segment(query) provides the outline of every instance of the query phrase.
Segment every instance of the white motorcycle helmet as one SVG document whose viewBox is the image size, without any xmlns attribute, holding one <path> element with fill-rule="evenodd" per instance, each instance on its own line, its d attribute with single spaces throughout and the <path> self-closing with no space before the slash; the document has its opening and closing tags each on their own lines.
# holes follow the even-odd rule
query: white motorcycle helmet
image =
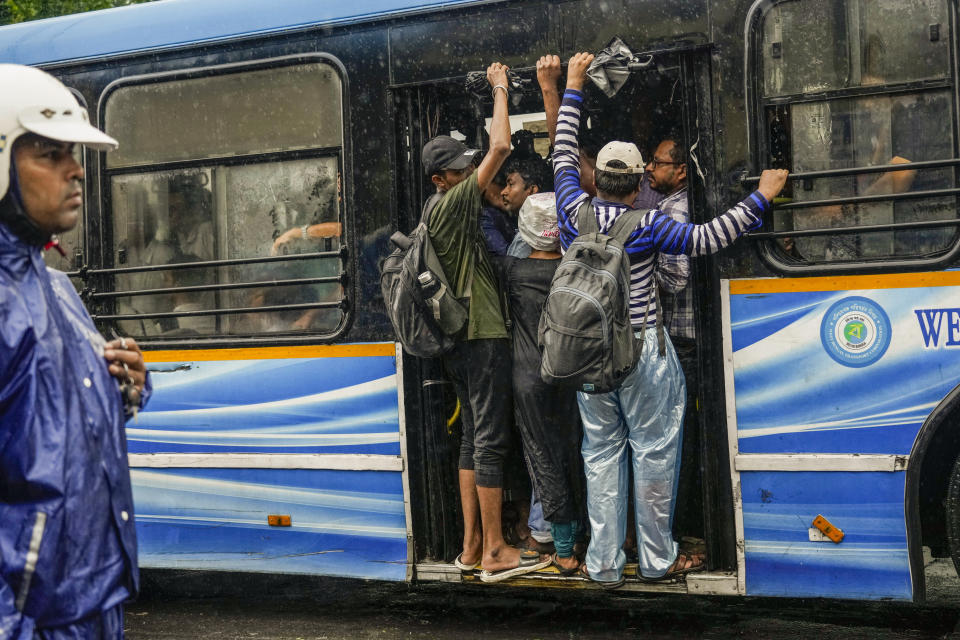
<svg viewBox="0 0 960 640">
<path fill-rule="evenodd" d="M 117 141 L 94 127 L 89 122 L 86 109 L 82 108 L 72 93 L 58 80 L 49 74 L 33 67 L 10 64 L 0 64 L 0 149 L 0 201 L 6 196 L 9 189 L 13 146 L 16 140 L 25 133 L 32 133 L 58 141 L 82 144 L 98 150 L 110 150 L 117 147 Z"/>
</svg>

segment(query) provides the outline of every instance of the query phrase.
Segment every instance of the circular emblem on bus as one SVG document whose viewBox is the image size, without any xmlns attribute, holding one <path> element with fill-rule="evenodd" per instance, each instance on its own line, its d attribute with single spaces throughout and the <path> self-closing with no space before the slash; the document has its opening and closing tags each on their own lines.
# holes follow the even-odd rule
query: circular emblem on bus
<svg viewBox="0 0 960 640">
<path fill-rule="evenodd" d="M 874 363 L 884 355 L 891 341 L 891 324 L 885 311 L 873 301 L 863 297 L 855 296 L 842 299 L 831 306 L 823 317 L 820 330 L 822 343 L 827 352 L 836 362 L 849 367 L 863 367 Z"/>
</svg>

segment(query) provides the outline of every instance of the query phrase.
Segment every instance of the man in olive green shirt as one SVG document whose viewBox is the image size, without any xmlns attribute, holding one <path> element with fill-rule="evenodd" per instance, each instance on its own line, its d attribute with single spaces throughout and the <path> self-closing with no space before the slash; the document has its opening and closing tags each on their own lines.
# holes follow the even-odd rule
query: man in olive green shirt
<svg viewBox="0 0 960 640">
<path fill-rule="evenodd" d="M 509 419 L 512 408 L 511 358 L 498 284 L 488 257 L 479 221 L 483 192 L 510 153 L 507 67 L 495 62 L 486 70 L 495 105 L 490 130 L 490 149 L 475 171 L 473 160 L 477 152 L 448 136 L 437 136 L 424 146 L 421 158 L 426 172 L 436 187 L 439 197 L 429 216 L 428 228 L 431 241 L 455 296 L 469 299 L 469 319 L 465 332 L 452 351 L 444 356 L 444 363 L 460 401 L 463 430 L 459 460 L 459 482 L 464 524 L 463 550 L 455 562 L 462 570 L 473 570 L 482 563 L 481 581 L 494 582 L 542 568 L 551 563 L 534 552 L 525 552 L 508 545 L 503 538 L 501 524 L 503 464 L 510 445 Z"/>
</svg>

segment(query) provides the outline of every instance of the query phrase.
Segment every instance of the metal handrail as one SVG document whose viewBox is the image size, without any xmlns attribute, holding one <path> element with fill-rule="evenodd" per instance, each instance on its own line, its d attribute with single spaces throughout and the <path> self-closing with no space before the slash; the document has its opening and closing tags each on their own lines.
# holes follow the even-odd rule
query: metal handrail
<svg viewBox="0 0 960 640">
<path fill-rule="evenodd" d="M 841 205 L 846 204 L 853 204 L 908 200 L 945 196 L 960 195 L 960 188 L 941 189 L 887 194 L 881 194 L 841 198 L 792 202 L 773 206 L 780 211 Z"/>
<path fill-rule="evenodd" d="M 334 283 L 343 283 L 346 279 L 346 273 L 342 272 L 337 276 L 333 276 L 252 282 L 203 285 L 138 290 L 103 292 L 89 294 L 91 300 L 110 299 L 121 297 L 146 296 L 176 293 L 185 293 L 266 287 Z"/>
<path fill-rule="evenodd" d="M 868 225 L 832 228 L 820 228 L 800 230 L 765 232 L 747 233 L 746 237 L 756 240 L 791 237 L 790 238 L 813 236 L 836 235 L 845 235 L 861 233 L 919 229 L 941 227 L 960 226 L 960 219 L 951 219 L 949 220 L 940 220 L 913 222 L 892 223 L 881 225 Z"/>
<path fill-rule="evenodd" d="M 849 168 L 822 170 L 792 173 L 788 176 L 788 180 L 800 180 L 824 178 L 839 177 L 854 175 L 910 170 L 918 170 L 960 165 L 960 158 L 952 158 L 949 159 L 912 162 L 897 164 L 891 164 Z M 760 176 L 749 176 L 741 179 L 741 183 L 746 186 L 759 182 Z"/>
<path fill-rule="evenodd" d="M 93 321 L 106 321 L 135 320 L 168 318 L 191 317 L 219 315 L 231 315 L 249 313 L 257 313 L 298 310 L 337 308 L 345 309 L 347 305 L 347 299 L 334 302 L 300 303 L 296 304 L 241 308 L 220 309 L 174 312 L 139 313 L 133 314 L 92 315 Z"/>
<path fill-rule="evenodd" d="M 347 250 L 345 246 L 338 250 L 280 256 L 273 256 L 200 261 L 159 265 L 145 265 L 133 267 L 126 267 L 82 270 L 77 275 L 111 275 L 160 271 L 194 268 L 216 267 L 301 260 L 323 258 L 345 257 Z"/>
</svg>

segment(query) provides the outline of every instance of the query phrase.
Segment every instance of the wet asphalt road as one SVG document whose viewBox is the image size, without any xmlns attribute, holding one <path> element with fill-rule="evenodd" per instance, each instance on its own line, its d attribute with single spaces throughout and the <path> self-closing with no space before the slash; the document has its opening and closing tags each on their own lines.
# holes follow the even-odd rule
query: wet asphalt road
<svg viewBox="0 0 960 640">
<path fill-rule="evenodd" d="M 642 638 L 798 638 L 889 639 L 960 638 L 960 585 L 952 571 L 941 568 L 946 579 L 934 580 L 932 601 L 922 606 L 884 603 L 626 594 L 465 585 L 428 584 L 415 587 L 353 580 L 175 572 L 150 572 L 145 575 L 141 600 L 127 607 L 127 637 L 132 640 L 196 638 L 278 640 L 311 639 L 410 639 L 433 638 L 456 640 L 503 638 L 545 639 Z"/>
</svg>

